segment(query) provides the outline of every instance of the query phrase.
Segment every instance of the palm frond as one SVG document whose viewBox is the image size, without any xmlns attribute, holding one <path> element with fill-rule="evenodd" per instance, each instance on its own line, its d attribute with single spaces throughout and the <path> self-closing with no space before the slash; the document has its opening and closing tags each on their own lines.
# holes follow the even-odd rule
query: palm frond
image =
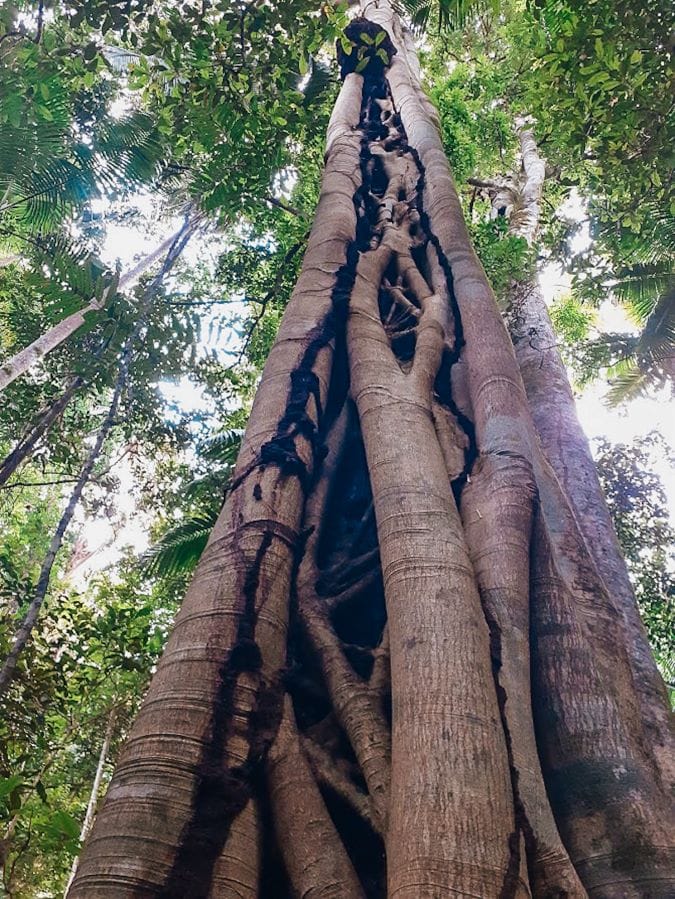
<svg viewBox="0 0 675 899">
<path fill-rule="evenodd" d="M 500 0 L 402 0 L 400 5 L 407 13 L 414 28 L 421 31 L 428 30 L 432 21 L 436 20 L 437 31 L 461 29 L 472 16 L 481 14 L 487 11 L 497 14 L 500 8 Z"/>
<path fill-rule="evenodd" d="M 669 267 L 665 269 L 661 264 L 638 264 L 621 269 L 617 274 L 616 280 L 612 284 L 612 292 L 619 301 L 627 306 L 630 313 L 639 324 L 644 324 L 649 316 L 653 311 L 659 298 L 667 291 L 673 279 L 673 274 Z"/>
<path fill-rule="evenodd" d="M 637 398 L 644 394 L 653 382 L 649 374 L 641 369 L 636 360 L 631 359 L 622 361 L 609 371 L 610 387 L 606 395 L 606 402 L 611 406 L 615 406 Z"/>
<path fill-rule="evenodd" d="M 638 343 L 637 353 L 660 363 L 675 354 L 675 287 L 671 281 L 670 289 L 661 296 L 646 322 L 645 326 Z"/>
<path fill-rule="evenodd" d="M 232 465 L 236 462 L 244 432 L 243 429 L 232 428 L 217 434 L 204 443 L 200 448 L 200 454 L 205 460 L 218 462 L 225 465 Z"/>
<path fill-rule="evenodd" d="M 5 215 L 10 212 L 30 230 L 39 232 L 58 226 L 72 209 L 80 207 L 90 198 L 153 181 L 158 175 L 163 162 L 161 145 L 152 118 L 145 113 L 133 112 L 120 119 L 103 116 L 94 131 L 73 142 L 70 121 L 43 123 L 37 129 L 34 123 L 4 127 L 0 136 L 0 185 L 5 184 L 10 194 L 0 211 Z"/>
<path fill-rule="evenodd" d="M 662 386 L 669 378 L 672 382 L 675 363 L 675 291 L 672 287 L 659 298 L 648 318 L 632 354 L 609 370 L 611 388 L 607 395 L 608 402 L 613 406 L 645 394 L 650 388 Z"/>
<path fill-rule="evenodd" d="M 196 565 L 205 547 L 218 515 L 218 510 L 206 510 L 183 521 L 172 528 L 141 557 L 141 568 L 147 576 L 168 577 L 178 574 L 190 572 Z"/>
</svg>

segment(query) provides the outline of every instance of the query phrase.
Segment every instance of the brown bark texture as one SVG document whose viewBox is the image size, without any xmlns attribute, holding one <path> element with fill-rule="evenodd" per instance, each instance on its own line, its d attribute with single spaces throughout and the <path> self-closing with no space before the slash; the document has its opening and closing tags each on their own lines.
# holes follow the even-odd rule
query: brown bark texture
<svg viewBox="0 0 675 899">
<path fill-rule="evenodd" d="M 636 631 L 629 640 L 611 583 L 593 558 L 569 499 L 541 447 L 513 346 L 468 235 L 439 136 L 435 111 L 422 92 L 415 54 L 389 2 L 369 2 L 348 32 L 355 42 L 364 31 L 374 52 L 364 72 L 353 72 L 356 54 L 341 57 L 344 84 L 330 122 L 322 192 L 300 277 L 263 375 L 230 492 L 84 850 L 69 897 L 397 897 L 667 897 L 675 891 L 669 795 L 645 721 L 634 669 Z"/>
</svg>

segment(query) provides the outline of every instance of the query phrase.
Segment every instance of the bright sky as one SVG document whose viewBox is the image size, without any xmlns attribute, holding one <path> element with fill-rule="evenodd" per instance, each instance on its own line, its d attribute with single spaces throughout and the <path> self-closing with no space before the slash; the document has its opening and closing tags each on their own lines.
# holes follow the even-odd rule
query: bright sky
<svg viewBox="0 0 675 899">
<path fill-rule="evenodd" d="M 655 398 L 638 399 L 622 407 L 612 408 L 603 400 L 607 386 L 599 382 L 589 386 L 577 400 L 580 420 L 589 438 L 604 436 L 614 443 L 628 442 L 655 429 L 661 433 L 675 451 L 675 421 L 667 393 Z M 117 500 L 118 520 L 112 521 L 103 515 L 86 521 L 87 548 L 95 554 L 79 566 L 74 581 L 84 589 L 88 575 L 120 559 L 125 546 L 131 545 L 141 553 L 148 545 L 148 521 L 135 512 L 135 484 L 128 462 L 124 460 L 114 470 L 120 481 Z M 166 236 L 179 228 L 180 220 L 156 219 L 152 195 L 139 197 L 140 228 L 112 222 L 106 225 L 107 235 L 102 254 L 104 261 L 112 265 L 119 259 L 123 271 L 152 251 Z M 200 389 L 187 376 L 176 383 L 165 382 L 161 387 L 163 395 L 175 405 L 178 414 L 209 410 Z M 598 312 L 597 324 L 602 331 L 632 331 L 633 327 L 621 308 L 606 300 Z M 549 265 L 541 271 L 542 288 L 549 304 L 569 290 L 569 279 L 557 267 Z M 185 256 L 192 263 L 200 259 L 213 266 L 221 243 L 216 235 L 207 240 L 197 239 L 188 244 Z M 232 327 L 209 339 L 207 327 L 201 348 L 231 353 L 236 347 L 238 338 Z M 656 469 L 665 486 L 672 518 L 675 524 L 675 472 L 664 458 L 657 463 Z M 584 213 L 582 204 L 575 200 L 563 207 L 564 216 L 581 219 Z M 574 250 L 579 251 L 588 244 L 588 230 L 583 227 L 575 239 Z M 241 304 L 234 304 L 230 311 L 234 317 L 242 312 Z M 107 207 L 104 200 L 95 210 L 105 214 Z"/>
</svg>

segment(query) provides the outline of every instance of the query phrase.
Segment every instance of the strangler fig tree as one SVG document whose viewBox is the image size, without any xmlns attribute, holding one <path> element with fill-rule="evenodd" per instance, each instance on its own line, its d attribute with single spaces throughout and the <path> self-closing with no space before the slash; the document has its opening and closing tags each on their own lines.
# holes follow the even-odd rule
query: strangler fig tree
<svg viewBox="0 0 675 899">
<path fill-rule="evenodd" d="M 542 453 L 510 338 L 469 239 L 439 136 L 435 111 L 421 90 L 416 54 L 389 1 L 369 2 L 348 29 L 351 53 L 341 52 L 343 83 L 328 129 L 324 180 L 303 268 L 260 383 L 229 496 L 194 577 L 85 849 L 69 897 L 84 897 L 479 897 L 667 897 L 674 891 L 665 695 L 637 690 L 631 612 L 599 571 L 558 478 Z"/>
</svg>

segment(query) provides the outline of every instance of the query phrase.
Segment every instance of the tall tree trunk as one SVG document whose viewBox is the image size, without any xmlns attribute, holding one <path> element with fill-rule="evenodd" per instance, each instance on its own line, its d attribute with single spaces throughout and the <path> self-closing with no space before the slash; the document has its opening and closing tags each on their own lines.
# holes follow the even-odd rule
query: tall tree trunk
<svg viewBox="0 0 675 899">
<path fill-rule="evenodd" d="M 417 60 L 389 2 L 370 2 L 347 33 L 372 54 L 362 74 L 353 72 L 358 53 L 342 56 L 344 84 L 331 119 L 322 191 L 303 267 L 260 384 L 230 492 L 121 758 L 68 895 L 76 897 L 382 896 L 401 897 L 666 897 L 675 885 L 669 853 L 668 802 L 643 731 L 626 648 L 614 610 L 559 483 L 541 451 L 511 342 L 470 241 L 441 145 L 434 111 L 419 87 Z"/>
<path fill-rule="evenodd" d="M 118 370 L 108 411 L 98 430 L 93 444 L 86 457 L 68 501 L 59 521 L 42 564 L 35 591 L 24 618 L 16 632 L 9 652 L 0 669 L 0 697 L 6 692 L 15 674 L 18 661 L 31 635 L 48 590 L 54 563 L 83 492 L 90 478 L 105 441 L 115 423 L 120 401 L 126 386 L 136 341 L 145 325 L 147 314 L 157 289 L 162 280 L 184 248 L 193 230 L 192 222 L 187 221 L 174 237 L 162 267 L 144 293 L 134 326 L 123 346 Z"/>
<path fill-rule="evenodd" d="M 0 365 L 0 392 L 12 382 L 25 373 L 34 365 L 59 346 L 85 323 L 87 315 L 101 311 L 111 294 L 111 289 L 118 290 L 128 289 L 134 285 L 142 275 L 166 254 L 184 229 L 182 225 L 178 232 L 168 237 L 136 265 L 121 277 L 119 281 L 105 288 L 100 297 L 94 297 L 81 309 L 63 319 L 22 350 Z M 199 219 L 199 214 L 194 214 L 191 227 L 195 227 Z"/>
</svg>

